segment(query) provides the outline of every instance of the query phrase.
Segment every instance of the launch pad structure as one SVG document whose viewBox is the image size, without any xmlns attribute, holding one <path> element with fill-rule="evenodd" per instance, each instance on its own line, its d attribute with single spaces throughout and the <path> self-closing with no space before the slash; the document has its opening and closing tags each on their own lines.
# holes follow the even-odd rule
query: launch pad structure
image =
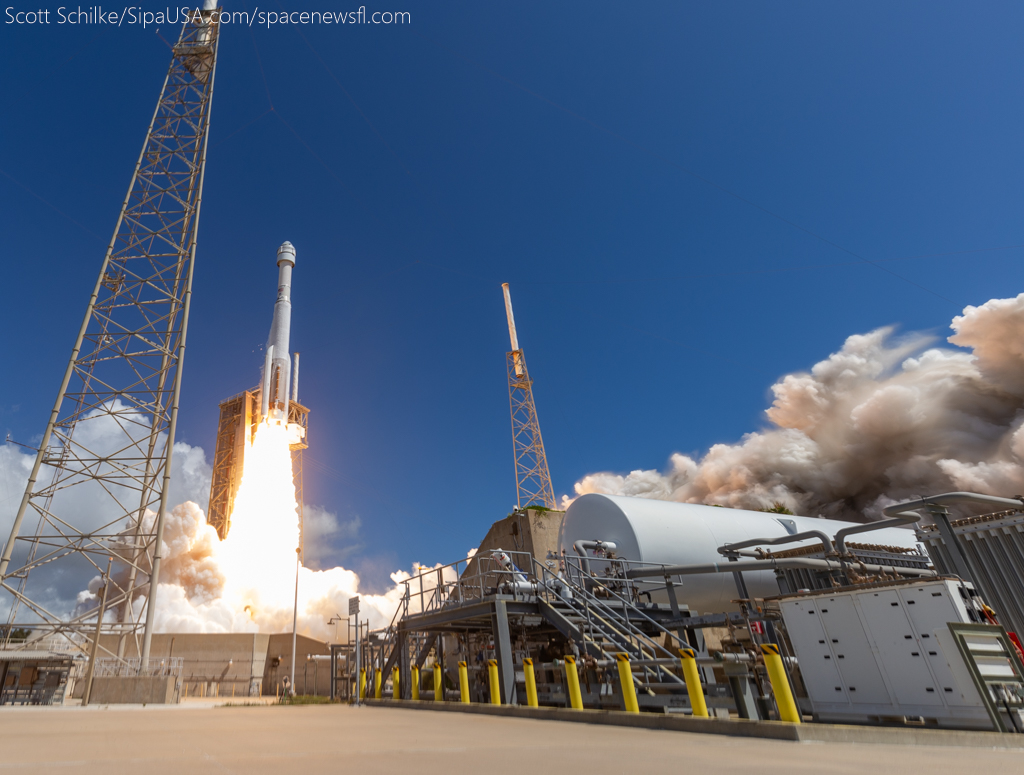
<svg viewBox="0 0 1024 775">
<path fill-rule="evenodd" d="M 519 344 L 508 283 L 503 283 L 503 288 L 511 348 L 506 355 L 510 407 L 517 492 L 517 508 L 539 507 L 555 509 L 556 503 L 532 388 L 533 382 L 527 370 L 524 351 Z"/>
<path fill-rule="evenodd" d="M 129 640 L 141 658 L 140 673 L 147 668 L 157 589 L 150 581 L 159 577 L 163 523 L 166 512 L 194 268 L 220 26 L 217 9 L 191 11 L 173 48 L 171 61 L 145 140 L 42 438 L 13 526 L 0 558 L 0 588 L 13 598 L 1 645 L 8 647 L 14 627 L 26 627 L 53 643 L 79 648 L 98 633 L 115 637 L 114 657 L 122 657 Z M 112 557 L 114 570 L 105 580 L 107 609 L 115 616 L 97 624 L 95 608 L 70 615 L 50 609 L 53 581 L 103 576 Z"/>
<path fill-rule="evenodd" d="M 230 517 L 244 467 L 245 450 L 252 442 L 260 419 L 261 389 L 257 387 L 240 393 L 221 402 L 213 465 L 210 498 L 207 523 L 214 527 L 223 541 L 230 531 Z M 301 437 L 289 445 L 292 455 L 292 463 L 301 528 L 303 503 L 302 484 L 302 451 L 308 447 L 306 437 L 309 409 L 297 401 L 297 371 L 299 354 L 295 353 L 296 376 L 292 398 L 288 407 L 288 424 L 302 428 Z"/>
</svg>

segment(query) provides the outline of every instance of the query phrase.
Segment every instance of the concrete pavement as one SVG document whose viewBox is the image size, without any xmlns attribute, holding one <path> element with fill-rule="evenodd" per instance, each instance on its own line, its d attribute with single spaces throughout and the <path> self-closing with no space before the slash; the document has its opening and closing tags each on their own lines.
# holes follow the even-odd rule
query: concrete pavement
<svg viewBox="0 0 1024 775">
<path fill-rule="evenodd" d="M 935 775 L 984 771 L 1024 774 L 1024 752 L 1007 750 L 838 743 L 800 743 L 516 718 L 424 712 L 394 708 L 352 708 L 340 705 L 298 706 L 212 707 L 207 704 L 178 706 L 95 706 L 88 708 L 5 708 L 0 711 L 0 772 L 125 773 L 195 775 L 202 773 L 319 773 L 339 771 L 369 773 L 433 773 L 490 772 L 659 773 L 685 770 L 704 773 L 757 773 L 761 775 L 854 775 L 920 772 Z"/>
</svg>

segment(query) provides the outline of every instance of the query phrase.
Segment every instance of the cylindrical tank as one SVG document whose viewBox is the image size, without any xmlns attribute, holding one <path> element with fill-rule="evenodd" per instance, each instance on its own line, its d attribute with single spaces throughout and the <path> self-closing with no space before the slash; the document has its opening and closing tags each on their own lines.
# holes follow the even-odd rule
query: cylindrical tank
<svg viewBox="0 0 1024 775">
<path fill-rule="evenodd" d="M 578 541 L 608 541 L 616 543 L 616 556 L 622 560 L 669 565 L 687 565 L 727 561 L 717 550 L 720 545 L 758 538 L 775 538 L 815 529 L 832 536 L 841 529 L 855 523 L 715 507 L 703 505 L 597 494 L 586 494 L 575 500 L 565 513 L 558 544 L 567 557 L 577 556 L 573 545 Z M 693 614 L 718 613 L 737 609 L 731 601 L 739 596 L 731 573 L 684 575 L 676 591 L 679 605 L 687 605 Z M 911 529 L 887 528 L 857 537 L 866 542 L 914 549 L 917 537 Z M 773 571 L 744 572 L 748 593 L 756 598 L 780 594 Z M 812 545 L 814 540 L 770 547 L 777 551 Z M 593 573 L 603 572 L 602 562 L 591 559 Z M 655 602 L 664 602 L 664 592 L 654 595 Z"/>
</svg>

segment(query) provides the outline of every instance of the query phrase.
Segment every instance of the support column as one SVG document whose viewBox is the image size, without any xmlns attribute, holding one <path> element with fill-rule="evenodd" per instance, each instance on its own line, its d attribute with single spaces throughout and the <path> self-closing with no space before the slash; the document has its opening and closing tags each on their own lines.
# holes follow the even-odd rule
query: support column
<svg viewBox="0 0 1024 775">
<path fill-rule="evenodd" d="M 679 620 L 683 617 L 676 595 L 674 585 L 670 576 L 665 575 L 666 590 L 671 611 L 674 619 Z M 684 627 L 678 627 L 676 630 L 677 637 L 685 643 L 689 643 L 693 645 L 690 641 L 689 633 Z M 687 615 L 689 615 L 688 608 Z"/>
<path fill-rule="evenodd" d="M 496 600 L 494 604 L 494 612 L 492 616 L 492 627 L 496 649 L 502 698 L 504 704 L 517 704 L 516 693 L 515 673 L 506 604 L 505 600 Z"/>
<path fill-rule="evenodd" d="M 977 585 L 977 575 L 959 539 L 955 534 L 949 521 L 947 508 L 939 506 L 930 506 L 928 510 L 942 538 L 954 566 L 954 572 L 964 580 Z M 983 590 L 977 589 L 983 594 Z"/>
<path fill-rule="evenodd" d="M 399 630 L 396 636 L 396 648 L 400 649 L 398 661 L 399 675 L 399 683 L 400 697 L 403 699 L 411 699 L 410 683 L 411 679 L 410 661 L 408 644 L 409 633 L 404 630 Z"/>
</svg>

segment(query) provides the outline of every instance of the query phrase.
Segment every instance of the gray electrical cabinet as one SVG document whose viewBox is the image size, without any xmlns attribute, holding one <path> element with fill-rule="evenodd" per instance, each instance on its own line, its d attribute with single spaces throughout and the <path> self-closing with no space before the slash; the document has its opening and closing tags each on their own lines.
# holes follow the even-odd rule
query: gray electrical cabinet
<svg viewBox="0 0 1024 775">
<path fill-rule="evenodd" d="M 921 719 L 927 724 L 953 728 L 993 729 L 991 716 L 947 623 L 975 622 L 973 601 L 963 584 L 954 578 L 869 585 L 858 588 L 818 591 L 779 598 L 779 605 L 815 718 L 821 721 L 865 723 L 903 722 L 908 718 Z"/>
</svg>

